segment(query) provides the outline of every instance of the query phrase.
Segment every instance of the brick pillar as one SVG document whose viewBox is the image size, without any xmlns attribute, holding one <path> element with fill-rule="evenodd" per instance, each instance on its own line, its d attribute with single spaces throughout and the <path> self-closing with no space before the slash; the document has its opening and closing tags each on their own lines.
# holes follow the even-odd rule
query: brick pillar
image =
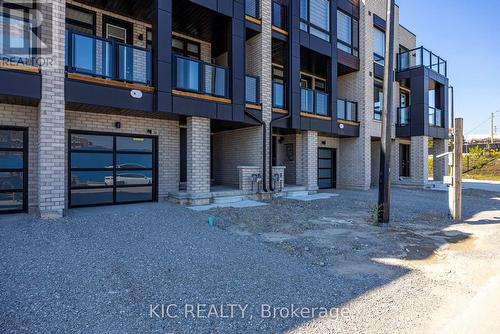
<svg viewBox="0 0 500 334">
<path fill-rule="evenodd" d="M 410 162 L 410 169 L 411 183 L 415 185 L 421 186 L 425 186 L 428 181 L 428 137 L 424 136 L 420 136 L 416 137 L 411 137 L 411 145 L 410 149 L 411 153 Z"/>
<path fill-rule="evenodd" d="M 42 56 L 43 60 L 41 68 L 42 80 L 42 97 L 39 105 L 38 162 L 38 204 L 40 215 L 43 219 L 57 218 L 63 216 L 65 205 L 66 174 L 65 151 L 65 108 L 64 85 L 65 47 L 65 0 L 54 0 L 42 3 L 40 9 L 43 15 L 43 23 L 41 28 L 43 41 L 47 47 L 43 52 Z"/>
<path fill-rule="evenodd" d="M 392 141 L 391 157 L 391 167 L 390 172 L 391 176 L 391 183 L 396 184 L 400 182 L 399 178 L 400 176 L 400 163 L 401 165 L 399 152 L 400 144 L 398 139 L 396 139 Z M 379 179 L 375 180 L 378 184 L 378 180 Z M 372 180 L 372 184 L 373 182 L 374 180 Z"/>
<path fill-rule="evenodd" d="M 269 153 L 271 148 L 272 134 L 272 128 L 269 126 L 272 118 L 272 1 L 260 1 L 261 9 L 261 17 L 262 21 L 260 39 L 260 51 L 259 56 L 261 60 L 260 73 L 260 87 L 262 110 L 262 121 L 264 121 L 268 130 L 267 132 L 266 149 L 267 154 L 264 158 L 268 167 L 272 164 Z M 269 172 L 269 168 L 266 168 L 265 174 L 266 173 L 268 185 L 267 186 L 268 190 L 272 180 L 272 176 Z"/>
<path fill-rule="evenodd" d="M 434 153 L 433 162 L 433 177 L 434 181 L 443 181 L 444 176 L 448 174 L 448 156 L 443 156 L 438 158 L 437 156 L 444 153 L 448 151 L 448 140 L 440 139 L 433 139 L 433 155 Z"/>
<path fill-rule="evenodd" d="M 203 200 L 199 200 L 195 197 L 206 195 L 210 193 L 210 119 L 201 117 L 187 117 L 187 191 L 193 198 L 193 204 L 204 204 L 209 201 L 205 196 Z"/>
<path fill-rule="evenodd" d="M 313 131 L 302 131 L 302 138 L 301 142 L 302 150 L 302 165 L 301 163 L 302 171 L 302 184 L 310 191 L 314 191 L 318 190 L 318 183 L 317 170 L 318 156 L 317 158 L 318 150 L 318 136 L 317 132 Z"/>
</svg>

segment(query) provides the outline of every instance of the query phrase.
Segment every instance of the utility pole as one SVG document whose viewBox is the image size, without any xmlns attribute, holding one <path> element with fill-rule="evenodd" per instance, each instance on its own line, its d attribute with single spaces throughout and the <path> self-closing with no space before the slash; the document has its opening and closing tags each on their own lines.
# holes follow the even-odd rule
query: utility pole
<svg viewBox="0 0 500 334">
<path fill-rule="evenodd" d="M 378 224 L 389 224 L 390 216 L 390 176 L 391 154 L 392 124 L 393 107 L 394 65 L 394 0 L 386 0 L 387 13 L 386 18 L 385 47 L 384 86 L 384 97 L 382 115 L 382 125 L 381 142 L 380 163 L 379 184 L 378 205 Z"/>
<path fill-rule="evenodd" d="M 449 207 L 451 218 L 457 221 L 461 220 L 462 216 L 462 160 L 464 139 L 463 134 L 463 119 L 458 117 L 455 121 L 455 125 L 453 138 L 452 169 L 452 174 L 451 185 L 449 189 Z"/>
<path fill-rule="evenodd" d="M 495 140 L 494 135 L 495 137 L 494 119 L 494 117 L 495 113 L 493 111 L 491 114 L 491 144 L 493 145 Z"/>
</svg>

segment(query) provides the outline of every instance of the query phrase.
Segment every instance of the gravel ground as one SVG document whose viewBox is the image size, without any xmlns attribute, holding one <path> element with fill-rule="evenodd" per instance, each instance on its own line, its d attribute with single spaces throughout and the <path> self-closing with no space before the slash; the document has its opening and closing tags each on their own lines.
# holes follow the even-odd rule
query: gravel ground
<svg viewBox="0 0 500 334">
<path fill-rule="evenodd" d="M 404 294 L 402 300 L 370 295 L 365 304 L 370 318 L 376 322 L 385 305 L 397 303 L 403 316 L 412 308 L 431 312 L 439 302 L 439 289 L 446 286 L 446 281 L 438 281 L 428 290 L 429 279 L 408 267 L 377 262 L 373 258 L 392 258 L 410 260 L 426 259 L 441 245 L 466 239 L 468 233 L 444 230 L 450 224 L 446 218 L 446 193 L 394 189 L 394 224 L 386 231 L 369 223 L 370 205 L 376 197 L 376 192 L 339 191 L 340 197 L 312 202 L 301 202 L 281 199 L 273 201 L 271 206 L 245 209 L 217 209 L 201 214 L 171 203 L 159 203 L 73 210 L 68 217 L 56 221 L 44 222 L 27 215 L 0 216 L 0 332 L 88 332 L 233 333 L 332 332 L 374 328 L 355 321 L 360 315 L 359 307 L 346 310 L 341 323 L 316 322 L 310 315 L 291 316 L 292 305 L 315 311 L 315 319 L 321 307 L 333 310 L 327 318 L 335 317 L 340 308 L 384 287 L 391 287 L 395 296 Z M 498 201 L 490 200 L 492 194 L 479 191 L 466 191 L 465 217 L 483 210 L 493 210 Z M 151 318 L 150 306 L 176 304 L 170 311 L 176 318 L 162 317 L 160 306 Z M 272 319 L 261 313 L 261 305 L 285 308 Z M 229 315 L 229 304 L 248 305 L 243 314 L 237 307 L 233 318 L 222 318 L 220 308 L 222 304 L 225 316 Z M 416 326 L 427 317 L 424 313 L 419 319 L 408 319 L 406 326 Z M 191 305 L 202 310 L 197 317 L 184 312 Z M 218 314 L 203 312 L 210 304 L 218 305 Z M 208 215 L 215 216 L 216 227 L 207 226 Z M 399 332 L 397 323 L 387 331 Z"/>
</svg>

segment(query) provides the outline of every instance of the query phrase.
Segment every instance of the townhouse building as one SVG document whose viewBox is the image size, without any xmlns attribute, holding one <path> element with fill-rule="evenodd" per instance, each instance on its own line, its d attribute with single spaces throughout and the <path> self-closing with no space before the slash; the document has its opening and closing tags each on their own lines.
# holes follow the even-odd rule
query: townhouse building
<svg viewBox="0 0 500 334">
<path fill-rule="evenodd" d="M 168 199 L 196 205 L 209 203 L 219 196 L 268 196 L 289 191 L 314 191 L 338 187 L 366 190 L 378 180 L 384 62 L 385 0 L 144 0 L 58 0 L 47 1 L 2 1 L 0 50 L 0 213 L 36 210 L 43 218 L 60 217 L 68 207 L 121 204 Z M 446 61 L 423 47 L 417 47 L 415 35 L 399 24 L 399 7 L 396 8 L 394 105 L 392 183 L 424 187 L 428 178 L 428 155 L 447 151 L 448 125 L 448 82 Z M 441 180 L 448 168 L 444 159 L 434 159 L 434 179 Z"/>
</svg>

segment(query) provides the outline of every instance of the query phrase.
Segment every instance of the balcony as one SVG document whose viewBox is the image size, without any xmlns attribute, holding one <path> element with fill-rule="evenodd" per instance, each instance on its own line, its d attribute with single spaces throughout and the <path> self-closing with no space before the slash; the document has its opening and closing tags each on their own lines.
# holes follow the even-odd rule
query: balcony
<svg viewBox="0 0 500 334">
<path fill-rule="evenodd" d="M 410 123 L 410 115 L 411 107 L 401 107 L 397 109 L 397 126 L 408 126 Z"/>
<path fill-rule="evenodd" d="M 397 59 L 397 66 L 398 72 L 400 72 L 415 68 L 421 67 L 425 67 L 431 69 L 436 72 L 446 77 L 447 75 L 447 62 L 435 54 L 428 50 L 423 47 L 418 48 L 398 54 Z"/>
<path fill-rule="evenodd" d="M 358 122 L 358 106 L 357 102 L 355 102 L 343 99 L 338 99 L 337 102 L 337 119 L 339 120 L 351 122 Z"/>
<path fill-rule="evenodd" d="M 260 19 L 260 4 L 259 0 L 245 0 L 245 15 L 255 19 Z"/>
<path fill-rule="evenodd" d="M 260 78 L 255 76 L 247 75 L 246 74 L 245 81 L 245 102 L 248 104 L 253 105 L 255 106 L 260 104 L 260 93 L 259 95 Z M 252 109 L 256 109 L 258 108 L 254 108 Z"/>
<path fill-rule="evenodd" d="M 286 5 L 282 4 L 281 1 L 276 1 L 276 0 L 272 2 L 272 25 L 277 28 L 281 29 L 283 31 L 287 31 L 287 9 Z"/>
<path fill-rule="evenodd" d="M 301 112 L 314 115 L 323 116 L 327 117 L 331 115 L 329 113 L 328 102 L 328 94 L 321 91 L 303 88 L 301 90 Z"/>
<path fill-rule="evenodd" d="M 433 107 L 429 107 L 429 125 L 432 126 L 437 127 L 441 127 L 443 126 L 442 117 L 443 115 L 442 110 Z"/>
<path fill-rule="evenodd" d="M 173 63 L 173 88 L 177 90 L 189 92 L 202 95 L 223 98 L 228 98 L 228 84 L 229 78 L 228 76 L 229 70 L 225 67 L 214 65 L 197 60 L 181 56 L 175 55 Z"/>
<path fill-rule="evenodd" d="M 109 40 L 94 36 L 68 30 L 66 32 L 66 69 L 68 73 L 74 73 L 86 76 L 102 78 L 103 79 L 148 86 L 152 86 L 152 73 L 151 66 L 152 62 L 150 50 Z"/>
</svg>

